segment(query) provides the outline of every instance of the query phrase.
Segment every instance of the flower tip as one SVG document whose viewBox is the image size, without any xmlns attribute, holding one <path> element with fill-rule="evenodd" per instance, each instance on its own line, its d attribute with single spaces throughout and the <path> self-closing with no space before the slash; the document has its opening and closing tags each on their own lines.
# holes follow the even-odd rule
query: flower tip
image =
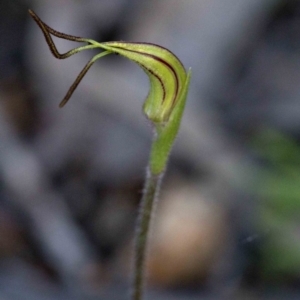
<svg viewBox="0 0 300 300">
<path fill-rule="evenodd" d="M 28 9 L 28 12 L 32 18 L 36 18 L 37 17 L 35 13 L 32 9 Z"/>
<path fill-rule="evenodd" d="M 63 108 L 67 102 L 69 100 L 65 98 L 59 103 L 59 108 Z"/>
</svg>

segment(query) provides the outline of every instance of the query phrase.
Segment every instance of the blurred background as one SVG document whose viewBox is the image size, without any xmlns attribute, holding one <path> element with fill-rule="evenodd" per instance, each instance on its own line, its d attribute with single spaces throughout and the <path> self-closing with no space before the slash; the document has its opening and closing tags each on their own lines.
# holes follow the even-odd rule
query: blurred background
<svg viewBox="0 0 300 300">
<path fill-rule="evenodd" d="M 0 296 L 1 300 L 28 299 L 32 300 L 129 299 L 134 228 L 151 141 L 151 127 L 141 112 L 149 87 L 147 77 L 138 66 L 118 56 L 104 57 L 92 67 L 64 109 L 58 109 L 58 105 L 79 72 L 92 55 L 93 51 L 81 53 L 64 61 L 56 60 L 51 54 L 40 30 L 27 13 L 32 8 L 48 25 L 61 32 L 103 41 L 119 40 L 149 42 L 159 44 L 172 50 L 193 73 L 190 91 L 181 130 L 172 154 L 163 185 L 152 233 L 148 267 L 148 299 L 299 299 L 300 295 L 300 84 L 300 1 L 270 0 L 151 0 L 51 0 L 0 0 Z M 61 53 L 70 49 L 78 44 L 54 38 Z"/>
</svg>

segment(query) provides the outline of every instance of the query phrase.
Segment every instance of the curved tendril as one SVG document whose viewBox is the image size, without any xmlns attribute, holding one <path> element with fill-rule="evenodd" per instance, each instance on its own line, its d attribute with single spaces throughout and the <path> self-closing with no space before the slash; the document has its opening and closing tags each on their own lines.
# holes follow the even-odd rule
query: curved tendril
<svg viewBox="0 0 300 300">
<path fill-rule="evenodd" d="M 66 39 L 71 41 L 82 42 L 86 42 L 87 40 L 87 39 L 80 37 L 62 33 L 55 30 L 42 21 L 36 14 L 36 13 L 29 9 L 29 13 L 41 29 L 44 31 L 44 30 L 59 38 Z M 43 29 L 44 28 L 46 29 Z"/>
<path fill-rule="evenodd" d="M 102 57 L 112 53 L 111 51 L 106 51 L 94 56 L 85 66 L 82 70 L 77 77 L 74 82 L 69 89 L 66 95 L 59 105 L 60 108 L 62 108 L 68 101 L 79 84 L 83 78 L 84 76 L 97 59 L 99 59 Z"/>
<path fill-rule="evenodd" d="M 90 40 L 84 38 L 66 34 L 57 31 L 52 28 L 46 24 L 31 10 L 29 10 L 29 14 L 31 15 L 33 19 L 41 29 L 51 52 L 56 58 L 60 59 L 64 59 L 84 50 L 99 48 L 99 45 L 96 43 L 91 43 Z M 69 89 L 66 95 L 59 105 L 59 107 L 63 107 L 68 101 L 83 78 L 87 72 L 97 59 L 98 59 L 113 52 L 108 50 L 96 55 L 86 64 L 73 83 Z M 64 39 L 77 42 L 83 42 L 88 43 L 88 45 L 77 47 L 68 51 L 64 53 L 60 53 L 57 48 L 51 36 L 52 35 Z"/>
<path fill-rule="evenodd" d="M 78 52 L 83 50 L 97 48 L 97 46 L 95 45 L 89 45 L 78 47 L 68 51 L 65 53 L 59 53 L 59 52 L 56 47 L 50 34 L 59 38 L 77 42 L 84 42 L 88 43 L 90 42 L 86 39 L 79 37 L 62 33 L 55 30 L 50 27 L 46 24 L 31 10 L 29 10 L 29 14 L 31 15 L 33 19 L 41 29 L 52 54 L 57 58 L 60 59 L 64 59 L 69 57 L 74 54 L 78 53 Z"/>
</svg>

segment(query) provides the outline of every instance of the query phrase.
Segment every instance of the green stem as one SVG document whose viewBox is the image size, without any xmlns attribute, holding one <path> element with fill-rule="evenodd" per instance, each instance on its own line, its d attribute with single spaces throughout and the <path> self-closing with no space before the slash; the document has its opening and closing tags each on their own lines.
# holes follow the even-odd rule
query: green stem
<svg viewBox="0 0 300 300">
<path fill-rule="evenodd" d="M 191 71 L 189 70 L 179 102 L 172 111 L 169 121 L 165 126 L 157 125 L 155 129 L 156 130 L 150 153 L 149 167 L 148 166 L 146 179 L 137 226 L 135 251 L 133 291 L 132 300 L 142 300 L 144 287 L 145 273 L 145 266 L 147 250 L 147 244 L 151 222 L 151 218 L 154 210 L 154 206 L 157 201 L 161 182 L 167 165 L 168 158 L 170 153 L 179 129 L 181 120 L 185 105 L 191 75 Z"/>
<path fill-rule="evenodd" d="M 151 220 L 153 214 L 154 208 L 155 203 L 158 198 L 158 195 L 163 174 L 155 175 L 154 176 L 148 168 L 147 172 L 145 185 L 142 198 L 140 211 L 138 220 L 136 238 L 135 250 L 134 273 L 133 291 L 132 300 L 141 300 L 143 296 L 145 273 L 145 266 L 146 260 L 148 239 Z"/>
</svg>

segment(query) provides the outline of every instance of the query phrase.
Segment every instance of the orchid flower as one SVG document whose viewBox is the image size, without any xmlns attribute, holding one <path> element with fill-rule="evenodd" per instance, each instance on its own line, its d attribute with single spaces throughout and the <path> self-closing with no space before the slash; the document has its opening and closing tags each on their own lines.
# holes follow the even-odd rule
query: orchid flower
<svg viewBox="0 0 300 300">
<path fill-rule="evenodd" d="M 148 234 L 153 206 L 157 197 L 163 175 L 167 164 L 168 158 L 179 129 L 186 101 L 191 74 L 190 69 L 187 73 L 181 62 L 172 52 L 165 48 L 155 44 L 148 43 L 126 42 L 117 41 L 100 43 L 93 40 L 66 34 L 56 31 L 43 22 L 32 10 L 28 10 L 31 16 L 41 29 L 52 54 L 59 59 L 64 59 L 85 50 L 98 48 L 104 51 L 92 57 L 79 74 L 61 102 L 58 106 L 63 107 L 68 101 L 84 76 L 93 64 L 99 59 L 110 54 L 118 54 L 138 64 L 145 72 L 148 75 L 150 83 L 150 91 L 143 105 L 143 111 L 147 118 L 153 123 L 155 130 L 154 138 L 151 151 L 144 192 L 141 204 L 136 241 L 134 274 L 133 293 L 133 299 L 138 300 L 142 299 L 144 276 L 144 265 Z M 61 54 L 57 49 L 53 41 L 52 36 L 72 41 L 85 43 L 86 45 L 78 47 Z"/>
</svg>

